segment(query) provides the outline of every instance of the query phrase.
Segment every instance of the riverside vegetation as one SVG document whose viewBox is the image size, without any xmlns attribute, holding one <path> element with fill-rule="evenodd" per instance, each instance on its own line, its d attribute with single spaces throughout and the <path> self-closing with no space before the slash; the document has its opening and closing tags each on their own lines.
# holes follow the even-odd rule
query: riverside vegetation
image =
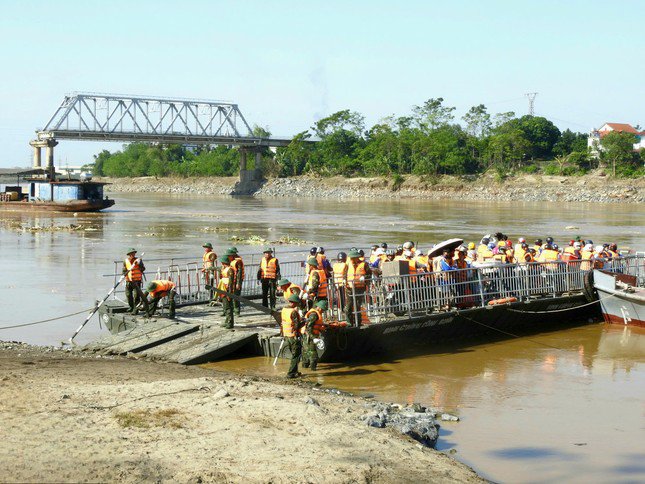
<svg viewBox="0 0 645 484">
<path fill-rule="evenodd" d="M 348 110 L 339 111 L 316 122 L 310 129 L 297 134 L 286 148 L 263 152 L 263 170 L 266 177 L 288 177 L 302 175 L 357 177 L 390 176 L 394 183 L 402 184 L 405 175 L 420 176 L 431 180 L 442 175 L 467 175 L 487 173 L 501 180 L 520 174 L 581 175 L 591 171 L 604 170 L 617 177 L 642 177 L 645 173 L 645 150 L 633 151 L 634 136 L 628 133 L 612 132 L 603 138 L 599 157 L 592 156 L 587 146 L 587 135 L 569 130 L 561 131 L 546 117 L 528 115 L 517 118 L 513 111 L 491 115 L 483 104 L 473 107 L 461 117 L 462 124 L 455 122 L 455 107 L 445 106 L 443 98 L 433 98 L 414 108 L 407 116 L 388 116 L 367 130 L 362 114 Z M 95 175 L 111 177 L 172 176 L 186 177 L 201 176 L 235 176 L 239 170 L 239 150 L 225 146 L 189 148 L 181 145 L 155 145 L 133 143 L 114 153 L 105 150 L 95 156 L 93 171 Z M 270 137 L 270 130 L 254 126 L 254 136 Z M 248 168 L 254 168 L 252 159 Z M 319 142 L 311 143 L 314 136 Z"/>
</svg>

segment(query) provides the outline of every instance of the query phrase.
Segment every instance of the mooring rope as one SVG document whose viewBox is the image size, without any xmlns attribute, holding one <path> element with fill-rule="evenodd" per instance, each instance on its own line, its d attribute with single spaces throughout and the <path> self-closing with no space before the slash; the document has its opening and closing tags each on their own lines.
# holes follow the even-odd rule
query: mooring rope
<svg viewBox="0 0 645 484">
<path fill-rule="evenodd" d="M 589 306 L 600 303 L 600 299 L 584 304 L 568 308 L 551 310 L 541 311 L 534 311 L 522 310 L 511 308 L 505 308 L 508 310 L 514 312 L 520 313 L 541 314 L 545 314 L 563 312 L 569 311 Z M 609 299 L 609 298 L 618 296 L 618 294 L 613 294 L 606 297 L 605 299 Z"/>
<path fill-rule="evenodd" d="M 525 339 L 530 342 L 553 349 L 564 351 L 568 351 L 563 348 L 558 347 L 544 343 L 522 336 L 517 335 L 482 323 L 460 313 L 459 316 L 464 318 L 484 327 L 512 337 L 517 339 L 521 338 Z"/>
<path fill-rule="evenodd" d="M 91 308 L 61 316 L 56 317 L 43 320 L 25 323 L 15 324 L 17 325 L 4 326 L 0 327 L 0 330 L 4 330 L 35 325 L 46 323 L 78 315 L 92 311 L 94 307 Z"/>
</svg>

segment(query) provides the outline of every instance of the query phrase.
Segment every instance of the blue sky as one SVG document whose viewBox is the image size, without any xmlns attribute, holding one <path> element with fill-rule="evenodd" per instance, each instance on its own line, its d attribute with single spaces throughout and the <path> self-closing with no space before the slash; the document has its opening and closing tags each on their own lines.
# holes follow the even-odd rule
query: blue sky
<svg viewBox="0 0 645 484">
<path fill-rule="evenodd" d="M 607 121 L 645 125 L 644 2 L 627 0 L 619 4 L 603 1 L 463 1 L 459 2 L 297 1 L 56 1 L 3 0 L 0 4 L 0 167 L 30 164 L 32 132 L 45 124 L 67 92 L 80 91 L 139 94 L 236 101 L 249 123 L 268 127 L 274 135 L 290 136 L 309 127 L 316 119 L 344 108 L 363 112 L 369 125 L 390 114 L 402 115 L 431 97 L 443 97 L 448 105 L 456 106 L 459 118 L 470 106 L 484 102 L 492 113 L 510 111 L 525 115 L 528 104 L 524 93 L 537 91 L 536 113 L 551 118 L 560 128 L 587 131 Z M 120 146 L 86 142 L 62 141 L 56 150 L 56 163 L 83 164 L 104 147 L 116 149 Z"/>
</svg>

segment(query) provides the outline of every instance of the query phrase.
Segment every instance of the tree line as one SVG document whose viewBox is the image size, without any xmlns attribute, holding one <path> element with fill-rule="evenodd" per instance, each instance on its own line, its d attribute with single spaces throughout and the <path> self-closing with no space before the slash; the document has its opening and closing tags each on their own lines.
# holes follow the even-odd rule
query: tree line
<svg viewBox="0 0 645 484">
<path fill-rule="evenodd" d="M 476 174 L 491 171 L 501 178 L 518 173 L 543 173 L 549 175 L 577 175 L 599 167 L 606 167 L 609 174 L 617 176 L 644 176 L 645 150 L 633 151 L 635 137 L 628 133 L 613 132 L 602 138 L 598 157 L 587 148 L 587 134 L 568 130 L 562 131 L 545 117 L 528 115 L 517 117 L 513 111 L 491 115 L 483 104 L 470 108 L 457 122 L 454 107 L 444 105 L 444 98 L 431 98 L 421 105 L 413 107 L 409 115 L 386 117 L 370 128 L 366 128 L 364 115 L 350 110 L 339 111 L 316 122 L 310 129 L 297 134 L 287 147 L 262 153 L 264 175 L 284 177 L 306 174 L 353 176 L 387 176 L 408 174 L 427 176 Z M 94 173 L 100 176 L 126 177 L 135 176 L 235 176 L 239 170 L 239 153 L 236 148 L 223 146 L 191 148 L 179 145 L 156 145 L 133 143 L 114 153 L 106 150 L 95 156 Z M 255 126 L 254 136 L 270 137 L 269 130 Z M 249 157 L 249 168 L 253 168 L 253 157 Z"/>
</svg>

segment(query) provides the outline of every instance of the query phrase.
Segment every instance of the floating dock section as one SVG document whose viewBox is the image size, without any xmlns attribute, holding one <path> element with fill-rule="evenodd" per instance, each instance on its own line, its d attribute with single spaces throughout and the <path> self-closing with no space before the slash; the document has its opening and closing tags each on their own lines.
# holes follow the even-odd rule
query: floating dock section
<svg viewBox="0 0 645 484">
<path fill-rule="evenodd" d="M 127 314 L 123 307 L 113 302 L 108 310 L 114 315 L 111 321 L 116 321 L 120 329 L 124 327 L 129 328 L 106 336 L 83 347 L 83 351 L 94 352 L 109 355 L 130 355 L 134 357 L 173 362 L 187 365 L 204 363 L 221 359 L 243 349 L 253 354 L 263 355 L 270 339 L 279 340 L 279 330 L 273 317 L 253 309 L 243 309 L 241 315 L 235 317 L 235 328 L 231 330 L 221 327 L 223 320 L 220 308 L 212 308 L 204 305 L 183 307 L 177 318 L 172 320 L 162 315 L 152 318 Z"/>
</svg>

